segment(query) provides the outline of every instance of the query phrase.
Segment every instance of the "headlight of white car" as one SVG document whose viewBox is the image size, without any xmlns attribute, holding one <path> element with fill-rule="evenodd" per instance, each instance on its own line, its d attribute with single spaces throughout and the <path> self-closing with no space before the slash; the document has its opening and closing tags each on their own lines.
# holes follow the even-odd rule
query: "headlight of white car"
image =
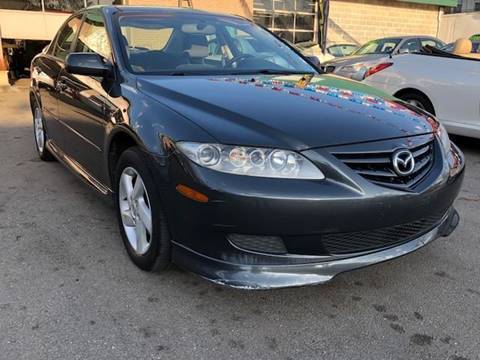
<svg viewBox="0 0 480 360">
<path fill-rule="evenodd" d="M 440 123 L 436 133 L 443 148 L 446 154 L 448 154 L 451 150 L 451 143 L 447 132 L 445 128 L 445 127 L 441 124 Z"/>
<path fill-rule="evenodd" d="M 184 155 L 197 164 L 203 167 L 222 172 L 239 175 L 276 178 L 303 179 L 325 179 L 324 174 L 312 163 L 308 159 L 297 153 L 289 150 L 226 145 L 207 143 L 178 142 L 177 146 Z"/>
</svg>

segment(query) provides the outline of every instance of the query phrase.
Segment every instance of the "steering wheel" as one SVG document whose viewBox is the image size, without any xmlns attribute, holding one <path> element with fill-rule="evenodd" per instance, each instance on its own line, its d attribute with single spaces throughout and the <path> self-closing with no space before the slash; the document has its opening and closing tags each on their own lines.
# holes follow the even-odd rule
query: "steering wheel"
<svg viewBox="0 0 480 360">
<path fill-rule="evenodd" d="M 233 64 L 236 64 L 235 68 L 238 67 L 239 62 L 243 61 L 249 58 L 254 58 L 254 56 L 250 54 L 241 54 L 239 55 L 234 57 L 226 62 L 226 65 L 230 66 L 228 67 L 233 67 Z"/>
</svg>

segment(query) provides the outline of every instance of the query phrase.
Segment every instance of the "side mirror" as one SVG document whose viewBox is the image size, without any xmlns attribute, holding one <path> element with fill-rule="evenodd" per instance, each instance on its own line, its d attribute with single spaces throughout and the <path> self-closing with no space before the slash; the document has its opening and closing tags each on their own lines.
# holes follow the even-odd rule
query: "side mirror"
<svg viewBox="0 0 480 360">
<path fill-rule="evenodd" d="M 93 53 L 71 53 L 67 55 L 66 60 L 65 67 L 66 71 L 72 74 L 92 76 L 98 76 L 103 77 L 109 74 L 112 70 L 112 65 L 104 60 L 100 55 Z"/>
<path fill-rule="evenodd" d="M 306 56 L 307 59 L 313 64 L 317 67 L 320 67 L 321 63 L 318 57 L 316 56 Z"/>
<path fill-rule="evenodd" d="M 403 48 L 399 50 L 398 53 L 401 54 L 406 54 L 410 53 L 410 50 L 407 48 Z"/>
</svg>

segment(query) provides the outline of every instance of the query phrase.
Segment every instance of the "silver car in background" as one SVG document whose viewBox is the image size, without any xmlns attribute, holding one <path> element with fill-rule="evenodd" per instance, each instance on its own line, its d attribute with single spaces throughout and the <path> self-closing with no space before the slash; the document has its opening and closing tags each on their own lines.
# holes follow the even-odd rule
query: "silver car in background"
<svg viewBox="0 0 480 360">
<path fill-rule="evenodd" d="M 430 36 L 401 36 L 397 37 L 388 37 L 370 41 L 365 44 L 355 51 L 349 56 L 333 59 L 322 64 L 322 69 L 329 73 L 333 72 L 339 75 L 349 75 L 344 73 L 349 73 L 351 67 L 356 64 L 367 62 L 402 53 L 414 53 L 420 51 L 421 48 L 428 45 L 438 48 L 445 46 L 445 43 L 438 39 Z"/>
</svg>

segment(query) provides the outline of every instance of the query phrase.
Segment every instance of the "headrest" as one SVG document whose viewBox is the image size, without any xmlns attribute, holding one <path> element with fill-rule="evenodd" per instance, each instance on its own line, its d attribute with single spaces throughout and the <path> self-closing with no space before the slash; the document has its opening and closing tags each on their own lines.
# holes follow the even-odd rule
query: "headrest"
<svg viewBox="0 0 480 360">
<path fill-rule="evenodd" d="M 195 45 L 194 43 L 189 50 L 186 50 L 186 53 L 188 53 L 189 57 L 194 58 L 204 58 L 208 56 L 209 54 L 209 50 L 207 46 Z"/>
<path fill-rule="evenodd" d="M 207 39 L 205 35 L 198 34 L 192 35 L 187 36 L 186 40 L 187 42 L 187 47 L 186 51 L 190 57 L 195 58 L 206 58 L 209 54 L 208 43 Z"/>
<path fill-rule="evenodd" d="M 460 55 L 470 54 L 472 50 L 472 43 L 470 40 L 463 38 L 456 40 L 454 46 L 453 50 L 453 54 Z"/>
</svg>

